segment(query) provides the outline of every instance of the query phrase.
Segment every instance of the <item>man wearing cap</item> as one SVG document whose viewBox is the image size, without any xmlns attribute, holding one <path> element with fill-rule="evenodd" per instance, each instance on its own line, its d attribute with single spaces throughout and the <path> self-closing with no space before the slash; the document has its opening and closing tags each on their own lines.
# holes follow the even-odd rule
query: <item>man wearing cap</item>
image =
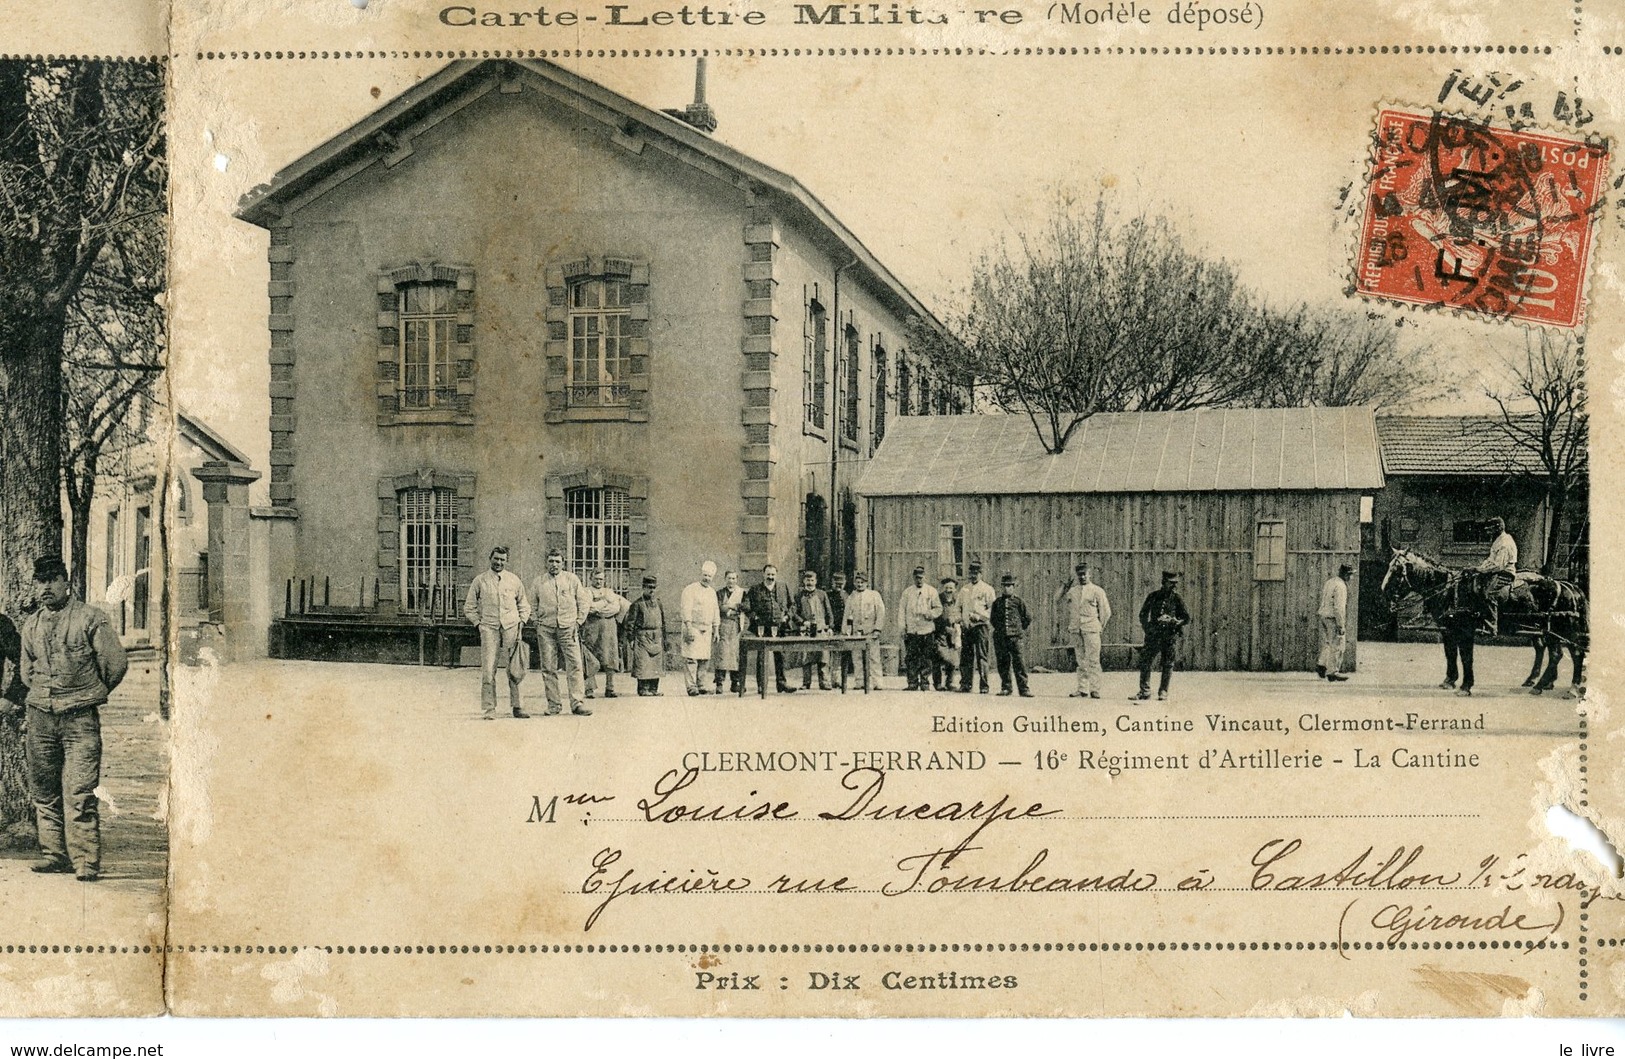
<svg viewBox="0 0 1625 1059">
<path fill-rule="evenodd" d="M 1178 591 L 1180 576 L 1177 572 L 1163 571 L 1161 588 L 1149 594 L 1142 605 L 1138 618 L 1146 637 L 1141 652 L 1139 691 L 1132 699 L 1145 700 L 1150 698 L 1150 677 L 1154 659 L 1160 663 L 1160 681 L 1157 700 L 1167 700 L 1179 640 L 1183 629 L 1190 621 L 1190 615 Z"/>
<path fill-rule="evenodd" d="M 827 594 L 831 620 L 831 627 L 837 636 L 846 630 L 845 615 L 845 605 L 848 594 L 846 573 L 837 570 L 832 572 L 830 588 Z M 830 661 L 842 668 L 838 676 L 842 679 L 853 672 L 851 656 L 843 651 Z"/>
<path fill-rule="evenodd" d="M 804 570 L 801 589 L 794 602 L 797 623 L 802 635 L 813 637 L 827 634 L 835 627 L 827 593 L 817 587 L 817 573 L 812 570 Z M 827 653 L 808 651 L 802 657 L 802 689 L 811 689 L 813 675 L 816 670 L 819 690 L 830 690 Z"/>
<path fill-rule="evenodd" d="M 1101 648 L 1103 632 L 1113 613 L 1104 589 L 1092 582 L 1088 562 L 1080 562 L 1075 568 L 1075 581 L 1066 591 L 1063 601 L 1063 609 L 1073 643 L 1077 667 L 1077 686 L 1069 697 L 1087 697 L 1097 699 L 1101 698 Z"/>
<path fill-rule="evenodd" d="M 880 638 L 886 622 L 886 607 L 880 594 L 870 588 L 867 575 L 860 571 L 853 575 L 854 589 L 846 601 L 845 619 L 850 634 L 865 637 L 862 666 L 865 691 L 871 691 L 878 685 L 882 670 L 881 647 Z"/>
<path fill-rule="evenodd" d="M 1347 564 L 1341 564 L 1336 575 L 1328 578 L 1323 587 L 1317 613 L 1320 625 L 1320 653 L 1316 669 L 1319 676 L 1331 681 L 1344 681 L 1348 678 L 1340 672 L 1345 649 L 1345 638 L 1347 603 L 1347 583 L 1353 568 Z"/>
<path fill-rule="evenodd" d="M 1014 674 L 1014 683 L 1021 697 L 1032 697 L 1022 655 L 1022 643 L 1025 631 L 1031 622 L 1031 616 L 1024 602 L 1016 593 L 1017 580 L 1012 573 L 1004 573 L 1001 578 L 1002 592 L 993 605 L 990 612 L 994 646 L 1001 686 L 999 694 L 1006 697 L 1012 694 L 1012 669 Z"/>
<path fill-rule="evenodd" d="M 700 580 L 686 586 L 681 594 L 679 605 L 683 625 L 682 646 L 687 694 L 693 696 L 709 694 L 712 640 L 721 620 L 714 583 L 717 568 L 714 562 L 707 560 L 702 564 Z"/>
<path fill-rule="evenodd" d="M 524 677 L 524 652 L 520 649 L 521 631 L 531 614 L 530 604 L 521 578 L 506 569 L 509 553 L 505 546 L 497 546 L 489 553 L 489 569 L 475 576 L 468 588 L 463 609 L 465 619 L 478 628 L 481 654 L 481 707 L 483 720 L 494 720 L 497 695 L 497 673 L 500 666 L 507 677 L 511 711 L 515 718 L 529 718 L 521 705 L 520 684 Z"/>
<path fill-rule="evenodd" d="M 65 563 L 55 556 L 36 559 L 33 576 L 40 606 L 21 626 L 21 675 L 28 688 L 24 752 L 43 859 L 31 867 L 39 873 L 75 873 L 80 881 L 97 881 L 100 869 L 99 805 L 95 792 L 100 780 L 102 744 L 99 709 L 127 673 L 127 657 L 105 613 L 72 597 Z"/>
<path fill-rule="evenodd" d="M 749 589 L 746 595 L 745 607 L 749 618 L 747 631 L 759 636 L 774 636 L 785 635 L 793 631 L 793 619 L 792 603 L 788 586 L 778 580 L 776 565 L 768 564 L 763 569 L 761 582 Z M 785 679 L 783 655 L 779 652 L 773 652 L 776 684 L 776 690 L 781 693 L 789 693 L 795 690 Z"/>
<path fill-rule="evenodd" d="M 1506 599 L 1516 578 L 1518 554 L 1518 547 L 1514 537 L 1507 531 L 1504 518 L 1494 517 L 1489 520 L 1490 528 L 1494 535 L 1486 559 L 1476 567 L 1478 589 L 1484 601 L 1482 616 L 1490 625 L 1492 633 L 1498 617 L 1498 604 Z"/>
<path fill-rule="evenodd" d="M 913 584 L 903 590 L 900 607 L 907 686 L 907 690 L 929 690 L 927 672 L 936 620 L 942 609 L 939 595 L 934 587 L 926 583 L 924 566 L 916 566 L 912 571 Z"/>
<path fill-rule="evenodd" d="M 562 664 L 573 715 L 588 716 L 592 713 L 584 703 L 584 675 L 579 631 L 592 605 L 591 595 L 574 573 L 563 569 L 563 560 L 560 551 L 552 550 L 546 555 L 546 573 L 537 577 L 531 587 L 531 609 L 541 648 L 541 664 L 548 705 L 546 713 L 551 716 L 562 712 L 559 672 Z"/>
<path fill-rule="evenodd" d="M 642 579 L 643 595 L 630 604 L 623 626 L 630 656 L 630 671 L 637 684 L 637 695 L 642 696 L 660 696 L 659 684 L 664 668 L 665 646 L 665 625 L 663 609 L 655 594 L 658 582 L 654 575 L 645 575 Z"/>
<path fill-rule="evenodd" d="M 963 621 L 959 692 L 966 693 L 972 692 L 973 674 L 978 679 L 980 694 L 989 693 L 989 658 L 992 647 L 991 610 L 997 594 L 992 585 L 981 579 L 982 566 L 981 562 L 971 562 L 968 568 L 969 580 L 960 590 L 959 599 L 962 606 Z"/>
</svg>

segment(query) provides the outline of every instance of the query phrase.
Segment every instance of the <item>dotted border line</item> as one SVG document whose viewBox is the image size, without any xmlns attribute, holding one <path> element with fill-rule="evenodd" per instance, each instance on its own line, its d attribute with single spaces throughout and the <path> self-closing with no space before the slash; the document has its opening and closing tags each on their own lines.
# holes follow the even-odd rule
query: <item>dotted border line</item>
<svg viewBox="0 0 1625 1059">
<path fill-rule="evenodd" d="M 1365 941 L 1139 942 L 917 943 L 837 943 L 833 944 L 757 943 L 557 944 L 367 945 L 284 945 L 170 944 L 161 946 L 63 945 L 0 945 L 3 954 L 86 955 L 196 954 L 201 955 L 292 955 L 313 948 L 331 955 L 615 955 L 702 954 L 862 954 L 1156 952 L 1283 952 L 1368 951 L 1569 950 L 1569 941 L 1520 940 L 1406 942 Z M 1617 947 L 1625 944 L 1625 937 L 1597 940 L 1599 946 Z"/>
<path fill-rule="evenodd" d="M 26 61 L 43 62 L 82 61 L 141 63 L 160 65 L 165 64 L 170 56 L 145 54 L 141 55 L 73 54 L 42 53 L 38 54 L 10 53 L 0 53 L 0 61 Z"/>
<path fill-rule="evenodd" d="M 1588 947 L 1589 914 L 1584 908 L 1588 891 L 1582 887 L 1579 894 L 1582 910 L 1579 914 L 1578 937 L 1578 997 L 1581 1002 L 1588 1002 Z M 1579 806 L 1583 809 L 1589 806 L 1587 755 L 1588 739 L 1588 724 L 1587 713 L 1583 701 L 1578 710 L 1579 742 L 1579 781 L 1580 789 Z M 1580 351 L 1583 357 L 1583 344 Z"/>
<path fill-rule="evenodd" d="M 1519 54 L 1552 55 L 1551 45 L 1417 45 L 1186 47 L 1131 47 L 1117 46 L 982 48 L 911 48 L 805 47 L 645 49 L 465 49 L 364 51 L 292 50 L 262 51 L 200 51 L 195 54 L 196 61 L 249 60 L 430 59 L 451 60 L 500 59 L 619 58 L 668 58 L 733 56 L 750 58 L 911 56 L 916 57 L 1019 56 L 1154 55 L 1243 56 L 1335 56 L 1421 54 Z"/>
<path fill-rule="evenodd" d="M 1147 822 L 1170 821 L 1277 820 L 1361 820 L 1416 819 L 1440 820 L 1451 819 L 1482 819 L 1481 813 L 1397 813 L 1393 814 L 1263 814 L 1193 815 L 1181 814 L 1147 815 L 1060 815 L 1033 818 L 1030 822 L 1051 824 L 1056 823 L 1110 821 L 1136 821 Z M 715 824 L 824 824 L 830 822 L 815 816 L 782 818 L 766 817 L 758 819 L 747 817 L 708 821 Z M 590 817 L 584 822 L 590 825 L 605 824 L 640 824 L 648 822 L 645 817 Z M 894 821 L 864 818 L 856 822 L 871 824 L 888 824 Z"/>
<path fill-rule="evenodd" d="M 1008 953 L 1318 951 L 1356 951 L 1492 950 L 1567 950 L 1569 941 L 1533 941 L 1385 942 L 1381 941 L 1113 942 L 846 944 L 759 944 L 483 945 L 420 946 L 416 945 L 307 945 L 333 955 L 619 955 L 750 953 L 761 954 Z M 292 955 L 302 950 L 300 946 L 176 945 L 166 947 L 168 953 Z"/>
<path fill-rule="evenodd" d="M 143 945 L 139 946 L 40 944 L 7 944 L 0 947 L 0 953 L 11 954 L 114 955 L 136 955 L 157 953 L 167 951 L 166 946 Z"/>
</svg>

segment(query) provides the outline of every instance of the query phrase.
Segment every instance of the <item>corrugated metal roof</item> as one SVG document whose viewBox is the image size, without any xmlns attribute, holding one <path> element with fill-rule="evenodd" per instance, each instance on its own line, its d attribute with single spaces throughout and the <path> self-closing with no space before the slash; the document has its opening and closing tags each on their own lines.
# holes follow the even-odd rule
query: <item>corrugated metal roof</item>
<svg viewBox="0 0 1625 1059">
<path fill-rule="evenodd" d="M 1387 474 L 1466 475 L 1498 475 L 1542 472 L 1540 458 L 1528 448 L 1514 443 L 1500 418 L 1487 416 L 1382 416 L 1377 419 L 1376 428 Z M 1519 417 L 1514 425 L 1534 428 L 1533 417 Z"/>
<path fill-rule="evenodd" d="M 899 417 L 890 423 L 886 438 L 858 482 L 857 491 L 866 496 L 984 494 L 1376 489 L 1384 483 L 1372 408 L 1214 409 L 1178 412 L 1096 414 L 1083 422 L 1060 455 L 1046 454 L 1028 417 L 1012 414 Z"/>
</svg>

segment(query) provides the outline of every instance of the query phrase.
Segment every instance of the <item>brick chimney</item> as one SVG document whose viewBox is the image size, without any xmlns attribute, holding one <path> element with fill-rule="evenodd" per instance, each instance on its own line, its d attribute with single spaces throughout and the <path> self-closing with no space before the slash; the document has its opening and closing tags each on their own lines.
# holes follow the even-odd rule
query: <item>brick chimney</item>
<svg viewBox="0 0 1625 1059">
<path fill-rule="evenodd" d="M 706 70 L 707 60 L 703 57 L 699 57 L 696 66 L 694 101 L 684 109 L 665 109 L 663 112 L 684 122 L 708 134 L 714 132 L 719 125 L 714 110 L 706 103 Z"/>
</svg>

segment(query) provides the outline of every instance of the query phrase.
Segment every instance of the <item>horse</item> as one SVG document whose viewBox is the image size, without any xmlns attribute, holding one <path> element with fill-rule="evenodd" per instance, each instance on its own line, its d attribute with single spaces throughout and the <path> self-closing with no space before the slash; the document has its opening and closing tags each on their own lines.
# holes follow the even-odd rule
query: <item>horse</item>
<svg viewBox="0 0 1625 1059">
<path fill-rule="evenodd" d="M 1535 659 L 1523 685 L 1539 695 L 1555 686 L 1564 645 L 1568 647 L 1574 663 L 1571 697 L 1583 691 L 1584 662 L 1589 639 L 1586 595 L 1572 583 L 1537 575 L 1524 575 L 1514 582 L 1503 608 L 1508 613 L 1539 625 L 1532 633 Z M 1469 670 L 1482 590 L 1470 572 L 1457 571 L 1410 549 L 1395 549 L 1382 583 L 1382 593 L 1392 607 L 1407 596 L 1416 595 L 1444 633 L 1448 665 L 1458 653 Z M 1464 673 L 1469 690 L 1472 679 Z"/>
<path fill-rule="evenodd" d="M 1589 643 L 1588 602 L 1584 593 L 1574 583 L 1538 575 L 1530 575 L 1515 582 L 1508 602 L 1515 617 L 1521 617 L 1540 626 L 1533 634 L 1535 657 L 1534 666 L 1524 684 L 1534 694 L 1541 694 L 1555 685 L 1564 646 L 1568 647 L 1572 660 L 1572 680 L 1570 698 L 1583 693 L 1585 659 Z M 1537 683 L 1536 676 L 1541 667 L 1543 652 L 1548 656 L 1548 662 Z"/>
<path fill-rule="evenodd" d="M 1423 608 L 1441 630 L 1447 668 L 1442 688 L 1456 687 L 1458 657 L 1460 661 L 1461 695 L 1471 695 L 1474 681 L 1473 654 L 1477 617 L 1461 601 L 1461 578 L 1459 572 L 1408 549 L 1395 549 L 1381 585 L 1381 592 L 1391 609 L 1396 609 L 1400 601 L 1412 595 L 1420 598 Z"/>
</svg>

